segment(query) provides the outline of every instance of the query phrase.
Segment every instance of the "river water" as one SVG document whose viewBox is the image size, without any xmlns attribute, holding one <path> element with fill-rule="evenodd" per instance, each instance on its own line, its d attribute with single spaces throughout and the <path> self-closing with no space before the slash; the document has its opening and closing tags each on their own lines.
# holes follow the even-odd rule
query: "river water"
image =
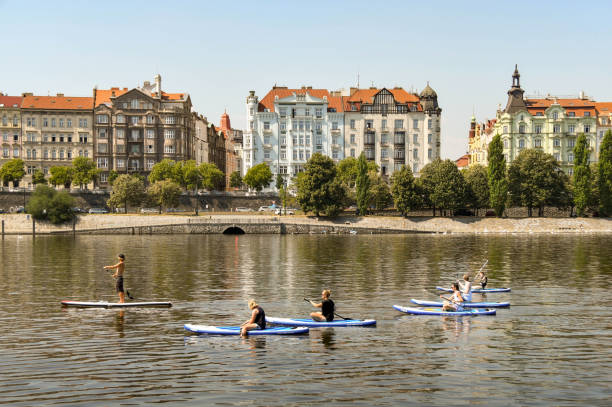
<svg viewBox="0 0 612 407">
<path fill-rule="evenodd" d="M 541 406 L 610 405 L 612 390 L 612 309 L 611 302 L 612 252 L 611 236 L 581 235 L 474 236 L 404 235 L 362 236 L 174 235 L 170 236 L 7 236 L 1 241 L 0 290 L 0 404 L 15 406 L 91 406 L 168 404 L 174 406 L 231 405 L 283 406 L 320 404 L 354 406 L 434 405 Z M 189 335 L 182 324 L 237 325 L 249 317 L 246 301 L 254 297 L 265 309 L 268 316 L 305 317 L 313 310 L 302 298 L 318 298 L 322 289 L 331 287 L 339 315 L 378 320 L 376 328 L 340 328 L 312 329 L 308 335 L 293 337 L 226 337 Z M 486 258 L 490 287 L 512 287 L 512 293 L 488 294 L 488 301 L 511 301 L 511 309 L 499 309 L 496 316 L 455 318 L 405 315 L 392 309 L 392 304 L 409 305 L 410 298 L 437 299 L 436 285 L 447 285 L 466 270 L 477 270 Z M 113 279 L 101 266 L 114 263 L 119 252 L 126 254 L 126 287 L 137 300 L 170 300 L 175 305 L 169 309 L 62 309 L 61 299 L 115 300 Z"/>
</svg>

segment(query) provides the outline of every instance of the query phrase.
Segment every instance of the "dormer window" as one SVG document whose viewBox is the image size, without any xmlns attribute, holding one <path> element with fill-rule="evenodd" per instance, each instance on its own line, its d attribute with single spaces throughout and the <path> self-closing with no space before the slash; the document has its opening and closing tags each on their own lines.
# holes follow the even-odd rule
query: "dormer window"
<svg viewBox="0 0 612 407">
<path fill-rule="evenodd" d="M 590 117 L 590 112 L 586 111 L 585 113 L 584 111 L 584 117 Z"/>
<path fill-rule="evenodd" d="M 575 112 L 571 111 L 573 112 L 568 112 L 568 117 L 575 117 Z"/>
</svg>

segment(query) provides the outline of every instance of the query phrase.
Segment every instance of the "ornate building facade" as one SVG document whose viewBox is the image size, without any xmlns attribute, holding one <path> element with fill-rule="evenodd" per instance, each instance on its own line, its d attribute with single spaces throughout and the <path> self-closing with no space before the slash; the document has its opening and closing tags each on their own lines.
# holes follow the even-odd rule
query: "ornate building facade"
<svg viewBox="0 0 612 407">
<path fill-rule="evenodd" d="M 54 96 L 36 96 L 31 93 L 24 93 L 21 108 L 22 143 L 21 147 L 22 155 L 26 169 L 24 184 L 31 186 L 32 176 L 36 169 L 41 169 L 47 177 L 51 166 L 70 166 L 75 157 L 94 157 L 93 125 L 92 120 L 94 99 L 90 97 L 68 97 L 61 94 Z"/>
<path fill-rule="evenodd" d="M 95 147 L 95 160 L 100 171 L 100 186 L 108 186 L 108 176 L 111 170 L 121 173 L 135 173 L 147 176 L 154 165 L 164 159 L 179 161 L 192 158 L 194 139 L 190 96 L 186 93 L 165 93 L 161 87 L 161 76 L 157 75 L 153 84 L 145 82 L 141 88 L 128 89 L 113 88 L 106 90 L 94 89 L 95 116 L 94 121 Z"/>
<path fill-rule="evenodd" d="M 0 130 L 1 144 L 0 167 L 7 161 L 14 158 L 21 158 L 21 144 L 22 140 L 21 127 L 21 112 L 22 96 L 8 96 L 0 93 Z"/>
</svg>

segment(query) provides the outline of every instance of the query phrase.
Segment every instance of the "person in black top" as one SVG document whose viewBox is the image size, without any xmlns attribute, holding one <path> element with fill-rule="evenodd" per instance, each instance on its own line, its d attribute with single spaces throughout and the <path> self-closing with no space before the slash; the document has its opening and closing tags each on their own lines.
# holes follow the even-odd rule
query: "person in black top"
<svg viewBox="0 0 612 407">
<path fill-rule="evenodd" d="M 321 312 L 313 312 L 310 314 L 311 318 L 315 321 L 322 322 L 329 322 L 333 321 L 335 308 L 334 302 L 330 299 L 331 291 L 325 288 L 322 293 L 322 302 L 317 304 L 309 300 L 309 301 L 314 307 L 321 308 Z"/>
<path fill-rule="evenodd" d="M 257 304 L 254 299 L 250 299 L 248 303 L 249 309 L 252 310 L 251 318 L 243 323 L 241 326 L 241 336 L 246 336 L 249 330 L 262 329 L 266 329 L 266 324 L 265 313 L 262 307 Z"/>
<path fill-rule="evenodd" d="M 485 289 L 488 282 L 488 279 L 484 271 L 480 271 L 480 272 L 477 276 L 477 278 L 479 278 L 482 289 Z"/>
</svg>

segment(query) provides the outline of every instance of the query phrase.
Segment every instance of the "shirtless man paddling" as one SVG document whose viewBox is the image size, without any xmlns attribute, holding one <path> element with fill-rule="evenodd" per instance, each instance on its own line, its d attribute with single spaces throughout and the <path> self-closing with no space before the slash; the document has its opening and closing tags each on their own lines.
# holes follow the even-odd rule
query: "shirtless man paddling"
<svg viewBox="0 0 612 407">
<path fill-rule="evenodd" d="M 119 254 L 118 257 L 119 261 L 117 264 L 110 266 L 104 266 L 104 269 L 116 269 L 116 271 L 112 277 L 116 279 L 116 290 L 119 296 L 119 303 L 125 303 L 125 296 L 123 284 L 123 276 L 125 268 L 125 258 L 124 254 Z"/>
</svg>

